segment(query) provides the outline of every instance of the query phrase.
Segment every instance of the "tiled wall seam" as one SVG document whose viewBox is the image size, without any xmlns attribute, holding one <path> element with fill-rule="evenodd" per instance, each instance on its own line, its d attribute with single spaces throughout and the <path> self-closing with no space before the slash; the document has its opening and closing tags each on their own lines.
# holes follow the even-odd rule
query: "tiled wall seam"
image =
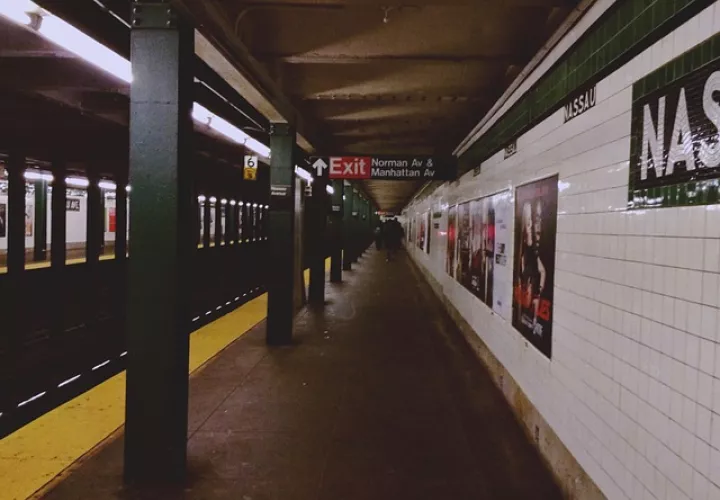
<svg viewBox="0 0 720 500">
<path fill-rule="evenodd" d="M 501 151 L 485 161 L 480 176 L 465 175 L 458 184 L 447 184 L 406 212 L 421 214 L 431 208 L 444 211 L 429 256 L 409 246 L 414 259 L 436 278 L 451 302 L 503 364 L 564 443 L 608 498 L 675 500 L 682 499 L 720 500 L 720 239 L 720 205 L 627 210 L 631 91 L 633 83 L 720 30 L 720 8 L 716 2 L 598 84 L 598 106 L 564 125 L 561 113 L 554 113 L 518 139 L 518 153 L 505 161 Z M 493 313 L 444 270 L 448 205 L 483 196 L 553 172 L 560 174 L 555 280 L 553 361 L 546 360 L 515 331 L 509 323 Z"/>
</svg>

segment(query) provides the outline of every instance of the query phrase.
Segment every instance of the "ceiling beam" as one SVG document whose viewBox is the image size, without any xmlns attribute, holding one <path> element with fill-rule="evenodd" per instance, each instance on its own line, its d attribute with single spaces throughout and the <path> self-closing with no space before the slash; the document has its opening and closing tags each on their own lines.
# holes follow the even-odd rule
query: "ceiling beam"
<svg viewBox="0 0 720 500">
<path fill-rule="evenodd" d="M 416 55 L 372 54 L 363 55 L 343 54 L 324 55 L 320 54 L 290 54 L 268 53 L 255 53 L 254 56 L 259 60 L 279 59 L 288 64 L 369 64 L 383 62 L 398 64 L 408 63 L 415 64 L 419 63 L 428 64 L 451 64 L 474 63 L 503 64 L 501 65 L 514 64 L 527 60 L 524 56 L 515 54 L 511 55 L 499 55 L 495 56 L 485 55 L 432 54 Z"/>
</svg>

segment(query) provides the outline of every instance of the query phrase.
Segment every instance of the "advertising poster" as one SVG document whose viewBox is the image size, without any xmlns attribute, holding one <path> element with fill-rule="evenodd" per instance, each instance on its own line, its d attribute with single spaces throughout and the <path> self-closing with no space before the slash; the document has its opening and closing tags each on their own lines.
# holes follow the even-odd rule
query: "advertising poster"
<svg viewBox="0 0 720 500">
<path fill-rule="evenodd" d="M 108 227 L 107 232 L 114 233 L 116 232 L 116 222 L 117 218 L 116 209 L 115 207 L 110 207 L 112 208 L 108 208 Z"/>
<path fill-rule="evenodd" d="M 7 238 L 7 204 L 0 204 L 0 238 Z"/>
<path fill-rule="evenodd" d="M 455 278 L 455 266 L 457 242 L 457 206 L 453 206 L 449 208 L 448 215 L 447 241 L 446 258 L 446 271 L 451 277 Z"/>
<path fill-rule="evenodd" d="M 469 203 L 465 203 L 458 206 L 458 243 L 456 268 L 455 277 L 460 283 L 469 288 L 470 274 L 470 207 Z"/>
<path fill-rule="evenodd" d="M 431 235 L 432 231 L 432 224 L 431 219 L 432 215 L 429 210 L 425 216 L 424 220 L 426 227 L 425 250 L 426 254 L 430 254 Z"/>
<path fill-rule="evenodd" d="M 426 233 L 426 219 L 425 214 L 418 216 L 419 221 L 418 226 L 418 231 L 416 243 L 418 247 L 423 250 L 425 249 Z"/>
<path fill-rule="evenodd" d="M 33 237 L 33 212 L 34 206 L 31 204 L 26 204 L 25 209 L 25 237 Z"/>
<path fill-rule="evenodd" d="M 511 320 L 511 285 L 512 273 L 510 268 L 509 253 L 512 242 L 511 225 L 513 213 L 511 191 L 496 194 L 492 199 L 495 216 L 495 245 L 492 307 L 494 311 L 502 317 Z"/>
<path fill-rule="evenodd" d="M 551 357 L 551 345 L 553 313 L 553 291 L 558 195 L 558 175 L 521 186 L 516 189 L 515 204 L 515 233 L 513 286 L 512 324 L 528 341 L 549 358 Z"/>
<path fill-rule="evenodd" d="M 495 218 L 492 198 L 483 198 L 469 203 L 471 224 L 470 253 L 470 267 L 468 289 L 489 307 L 493 305 L 493 279 L 495 228 Z"/>
</svg>

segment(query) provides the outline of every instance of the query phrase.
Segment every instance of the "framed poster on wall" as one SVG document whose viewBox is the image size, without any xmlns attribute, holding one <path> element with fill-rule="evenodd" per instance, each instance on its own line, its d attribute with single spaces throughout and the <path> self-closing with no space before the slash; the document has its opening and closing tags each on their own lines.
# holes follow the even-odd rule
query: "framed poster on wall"
<svg viewBox="0 0 720 500">
<path fill-rule="evenodd" d="M 518 186 L 515 193 L 515 221 L 512 324 L 523 336 L 547 357 L 551 358 L 553 310 L 553 296 L 558 198 L 558 175 Z"/>
<path fill-rule="evenodd" d="M 455 278 L 455 266 L 457 242 L 457 205 L 449 207 L 448 215 L 447 239 L 446 254 L 446 271 L 451 277 Z"/>
<path fill-rule="evenodd" d="M 510 191 L 505 191 L 492 196 L 495 217 L 494 226 L 495 242 L 492 307 L 494 312 L 510 321 L 512 296 L 511 287 L 512 279 L 511 262 L 509 262 L 509 254 L 512 243 L 511 225 L 513 216 L 512 203 L 512 196 Z"/>
</svg>

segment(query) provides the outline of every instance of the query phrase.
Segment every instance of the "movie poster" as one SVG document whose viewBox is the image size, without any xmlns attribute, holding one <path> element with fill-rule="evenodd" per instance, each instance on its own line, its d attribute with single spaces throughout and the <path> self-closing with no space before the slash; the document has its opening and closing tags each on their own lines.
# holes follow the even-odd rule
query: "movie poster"
<svg viewBox="0 0 720 500">
<path fill-rule="evenodd" d="M 495 218 L 492 198 L 487 197 L 469 202 L 470 218 L 470 260 L 469 279 L 466 285 L 470 291 L 488 306 L 492 307 L 493 299 L 493 280 L 495 228 Z"/>
<path fill-rule="evenodd" d="M 25 209 L 25 237 L 33 237 L 33 216 L 34 206 L 31 204 L 26 204 Z"/>
<path fill-rule="evenodd" d="M 0 204 L 0 238 L 7 238 L 7 204 Z"/>
<path fill-rule="evenodd" d="M 424 221 L 426 226 L 425 251 L 428 254 L 430 254 L 430 249 L 432 229 L 432 223 L 431 218 L 432 216 L 431 211 L 428 211 L 424 218 Z"/>
<path fill-rule="evenodd" d="M 448 215 L 447 241 L 446 256 L 446 271 L 451 277 L 455 278 L 455 266 L 457 242 L 457 206 L 453 206 L 449 208 Z"/>
<path fill-rule="evenodd" d="M 457 254 L 456 271 L 455 275 L 457 280 L 464 286 L 469 288 L 470 274 L 470 203 L 465 203 L 458 206 L 458 247 Z"/>
<path fill-rule="evenodd" d="M 513 215 L 511 191 L 504 191 L 493 196 L 492 201 L 494 209 L 495 223 L 495 245 L 492 307 L 494 312 L 507 320 L 511 320 L 512 284 L 512 276 L 511 263 L 509 259 L 509 251 L 512 244 L 511 223 Z"/>
<path fill-rule="evenodd" d="M 549 358 L 551 357 L 554 271 L 558 196 L 558 175 L 521 186 L 516 189 L 515 204 L 515 232 L 512 319 L 512 324 L 524 337 Z"/>
<path fill-rule="evenodd" d="M 418 216 L 419 221 L 418 228 L 416 243 L 419 248 L 424 251 L 425 247 L 426 233 L 426 224 L 425 219 L 426 221 L 425 214 Z"/>
</svg>

